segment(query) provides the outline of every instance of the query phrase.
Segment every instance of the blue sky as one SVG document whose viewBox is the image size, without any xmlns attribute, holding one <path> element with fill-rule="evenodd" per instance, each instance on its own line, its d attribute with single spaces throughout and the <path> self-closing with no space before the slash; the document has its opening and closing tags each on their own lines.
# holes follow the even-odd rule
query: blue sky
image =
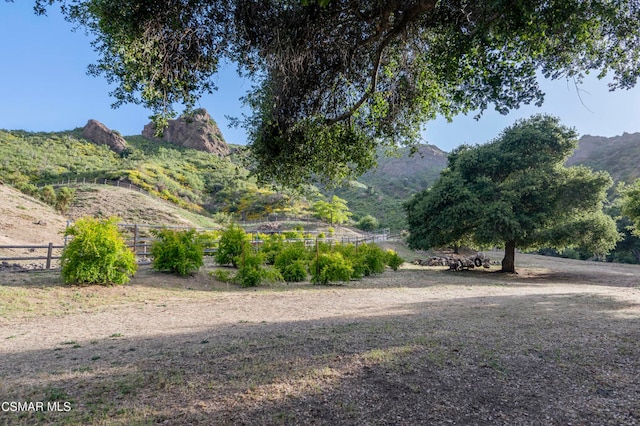
<svg viewBox="0 0 640 426">
<path fill-rule="evenodd" d="M 62 131 L 84 126 L 89 119 L 96 119 L 125 135 L 140 134 L 144 125 L 149 121 L 150 112 L 137 105 L 126 105 L 116 109 L 110 108 L 114 100 L 108 94 L 112 89 L 104 79 L 86 75 L 86 67 L 97 58 L 90 45 L 91 39 L 80 30 L 73 32 L 73 27 L 60 16 L 55 9 L 51 9 L 47 17 L 35 16 L 32 11 L 33 1 L 21 0 L 11 3 L 0 1 L 0 128 L 36 131 Z M 448 151 L 463 143 L 473 144 L 488 142 L 516 120 L 537 113 L 548 113 L 558 116 L 564 124 L 575 128 L 580 135 L 587 134 L 608 137 L 628 133 L 640 132 L 640 88 L 624 91 L 609 92 L 605 81 L 591 77 L 578 89 L 569 81 L 543 82 L 543 90 L 547 93 L 544 107 L 525 106 L 505 116 L 488 110 L 478 122 L 470 116 L 458 116 L 449 124 L 443 118 L 427 124 L 423 142 L 428 142 Z M 239 99 L 251 86 L 251 82 L 237 77 L 234 66 L 229 65 L 215 79 L 220 90 L 202 98 L 198 106 L 206 108 L 219 125 L 228 142 L 242 144 L 246 143 L 246 135 L 242 129 L 230 128 L 226 115 L 240 116 L 243 110 Z"/>
</svg>

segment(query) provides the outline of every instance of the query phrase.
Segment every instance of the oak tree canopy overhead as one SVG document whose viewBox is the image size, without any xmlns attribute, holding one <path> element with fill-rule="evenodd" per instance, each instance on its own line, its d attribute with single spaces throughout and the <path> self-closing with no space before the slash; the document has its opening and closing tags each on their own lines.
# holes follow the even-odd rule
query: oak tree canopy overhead
<svg viewBox="0 0 640 426">
<path fill-rule="evenodd" d="M 36 10 L 42 12 L 55 3 L 61 5 L 66 16 L 92 33 L 100 60 L 89 69 L 93 74 L 105 76 L 115 87 L 116 105 L 125 102 L 143 103 L 162 119 L 172 114 L 174 104 L 193 106 L 199 95 L 214 89 L 213 78 L 222 60 L 237 62 L 240 72 L 251 77 L 256 83 L 245 99 L 252 112 L 242 120 L 248 131 L 258 173 L 264 180 L 298 184 L 313 176 L 334 179 L 363 172 L 375 163 L 376 146 L 415 142 L 422 125 L 439 115 L 451 117 L 458 113 L 494 107 L 504 113 L 523 104 L 543 102 L 544 96 L 537 83 L 538 76 L 572 79 L 579 83 L 587 71 L 613 75 L 612 89 L 634 87 L 640 71 L 640 4 L 634 0 L 36 0 Z"/>
<path fill-rule="evenodd" d="M 515 272 L 515 249 L 533 249 L 543 247 L 568 248 L 582 248 L 593 253 L 603 255 L 612 250 L 619 238 L 615 221 L 602 210 L 607 190 L 613 183 L 607 172 L 594 172 L 583 166 L 565 167 L 564 163 L 577 146 L 576 132 L 560 124 L 558 118 L 542 115 L 536 115 L 527 120 L 521 120 L 503 131 L 501 135 L 489 144 L 472 147 L 464 144 L 449 156 L 447 167 L 432 187 L 414 196 L 406 205 L 410 235 L 408 241 L 410 247 L 426 249 L 464 243 L 505 247 L 505 255 L 501 265 L 504 272 Z"/>
</svg>

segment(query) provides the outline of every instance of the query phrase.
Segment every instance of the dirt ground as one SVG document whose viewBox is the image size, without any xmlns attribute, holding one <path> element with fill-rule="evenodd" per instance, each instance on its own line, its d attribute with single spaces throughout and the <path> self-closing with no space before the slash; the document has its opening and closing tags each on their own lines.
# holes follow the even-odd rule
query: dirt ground
<svg viewBox="0 0 640 426">
<path fill-rule="evenodd" d="M 399 271 L 338 286 L 288 285 L 242 289 L 215 281 L 205 270 L 185 280 L 143 268 L 126 287 L 64 287 L 53 272 L 0 274 L 0 402 L 42 402 L 45 410 L 0 410 L 0 424 L 218 424 L 435 425 L 530 425 L 640 425 L 640 267 L 586 262 L 518 254 L 520 273 L 516 276 L 483 270 L 450 272 L 443 269 L 407 265 Z"/>
</svg>

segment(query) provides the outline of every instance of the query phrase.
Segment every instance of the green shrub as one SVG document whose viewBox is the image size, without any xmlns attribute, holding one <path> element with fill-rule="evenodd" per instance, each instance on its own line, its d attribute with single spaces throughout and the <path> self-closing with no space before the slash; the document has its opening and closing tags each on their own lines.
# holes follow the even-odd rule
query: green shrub
<svg viewBox="0 0 640 426">
<path fill-rule="evenodd" d="M 50 205 L 53 206 L 56 204 L 56 193 L 54 187 L 51 185 L 45 185 L 41 190 L 40 195 L 41 193 L 41 198 L 45 203 Z"/>
<path fill-rule="evenodd" d="M 235 277 L 236 282 L 243 287 L 251 287 L 258 286 L 262 281 L 262 268 L 243 267 L 239 269 Z"/>
<path fill-rule="evenodd" d="M 67 187 L 60 188 L 56 197 L 55 205 L 55 209 L 65 215 L 69 209 L 69 208 L 75 197 L 75 190 Z"/>
<path fill-rule="evenodd" d="M 300 260 L 308 260 L 309 254 L 305 247 L 303 242 L 292 242 L 294 243 L 289 243 L 279 252 L 275 258 L 274 262 L 274 266 L 282 272 L 283 272 L 285 267 L 291 264 L 295 261 Z"/>
<path fill-rule="evenodd" d="M 262 269 L 263 281 L 272 282 L 283 282 L 284 280 L 283 276 L 277 268 L 271 267 L 263 267 Z"/>
<path fill-rule="evenodd" d="M 296 282 L 305 281 L 307 278 L 307 267 L 309 254 L 303 242 L 295 242 L 287 245 L 276 257 L 274 263 L 274 267 L 281 272 L 283 279 L 288 282 Z"/>
<path fill-rule="evenodd" d="M 353 272 L 352 264 L 349 260 L 344 258 L 341 253 L 336 252 L 331 253 L 323 253 L 318 255 L 316 259 L 312 262 L 311 267 L 312 282 L 318 284 L 327 284 L 330 282 L 341 281 L 345 282 L 351 279 Z"/>
<path fill-rule="evenodd" d="M 286 266 L 282 271 L 282 275 L 283 279 L 287 282 L 301 282 L 306 280 L 308 275 L 307 272 L 307 262 L 303 260 L 297 260 L 292 263 Z"/>
<path fill-rule="evenodd" d="M 366 275 L 369 275 L 368 270 L 364 261 L 364 256 L 357 252 L 355 244 L 348 243 L 350 244 L 337 244 L 333 245 L 332 250 L 334 252 L 340 253 L 344 258 L 350 260 L 353 271 L 351 277 L 353 279 L 359 279 Z"/>
<path fill-rule="evenodd" d="M 203 248 L 195 231 L 193 230 L 178 230 L 162 229 L 153 232 L 158 240 L 154 242 L 151 249 L 151 253 L 153 258 L 153 269 L 160 271 L 168 271 L 181 276 L 185 276 L 198 270 L 203 264 Z"/>
<path fill-rule="evenodd" d="M 295 231 L 284 231 L 283 234 L 285 239 L 292 240 L 299 239 L 303 239 L 304 235 L 302 231 L 298 231 L 294 230 Z"/>
<path fill-rule="evenodd" d="M 63 251 L 61 258 L 61 274 L 65 283 L 90 284 L 125 284 L 136 271 L 137 267 L 134 253 L 127 247 L 124 239 L 118 229 L 117 224 L 120 218 L 112 217 L 106 220 L 101 220 L 89 217 L 85 217 L 77 221 L 65 230 L 65 235 L 74 237 Z"/>
<path fill-rule="evenodd" d="M 386 263 L 393 271 L 397 271 L 397 270 L 404 262 L 404 260 L 393 250 L 389 249 L 386 253 Z"/>
<path fill-rule="evenodd" d="M 273 265 L 277 256 L 284 248 L 284 237 L 279 234 L 272 234 L 270 235 L 265 235 L 261 238 L 263 242 L 261 250 L 265 257 L 265 262 L 270 265 Z"/>
<path fill-rule="evenodd" d="M 220 238 L 218 250 L 215 256 L 215 259 L 218 264 L 225 265 L 231 264 L 235 267 L 237 267 L 236 259 L 242 254 L 243 245 L 250 240 L 243 229 L 236 225 L 231 225 L 228 229 L 223 232 Z"/>
<path fill-rule="evenodd" d="M 379 227 L 379 223 L 377 219 L 371 215 L 367 214 L 358 221 L 357 226 L 360 229 L 364 231 L 371 231 L 378 228 Z"/>
<path fill-rule="evenodd" d="M 367 276 L 373 274 L 379 274 L 384 272 L 387 256 L 385 252 L 380 247 L 375 244 L 361 244 L 358 249 L 358 254 L 364 266 L 364 275 Z"/>
<path fill-rule="evenodd" d="M 263 269 L 264 258 L 262 254 L 253 251 L 249 243 L 246 243 L 244 253 L 237 257 L 234 262 L 235 264 L 239 265 L 238 273 L 236 274 L 235 281 L 240 285 L 244 287 L 251 287 L 259 285 L 265 276 L 264 267 Z"/>
</svg>

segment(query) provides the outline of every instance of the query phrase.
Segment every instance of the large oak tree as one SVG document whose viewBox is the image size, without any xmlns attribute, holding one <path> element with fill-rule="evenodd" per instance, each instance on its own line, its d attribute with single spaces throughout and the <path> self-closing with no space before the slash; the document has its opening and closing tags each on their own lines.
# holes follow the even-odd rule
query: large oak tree
<svg viewBox="0 0 640 426">
<path fill-rule="evenodd" d="M 244 99 L 253 112 L 242 121 L 249 131 L 257 172 L 262 178 L 296 185 L 312 177 L 335 179 L 363 172 L 375 163 L 376 146 L 415 142 L 423 125 L 438 115 L 451 117 L 458 113 L 494 107 L 504 113 L 525 103 L 542 103 L 544 96 L 537 83 L 539 76 L 570 79 L 579 83 L 586 72 L 613 73 L 612 89 L 635 86 L 640 70 L 640 4 L 634 0 L 36 0 L 36 10 L 42 12 L 53 4 L 60 4 L 68 17 L 95 35 L 94 46 L 101 56 L 90 72 L 105 76 L 115 87 L 116 104 L 136 101 L 153 109 L 159 120 L 171 115 L 174 103 L 192 106 L 199 95 L 215 88 L 212 80 L 222 59 L 236 61 L 240 72 L 252 77 L 256 84 Z"/>
<path fill-rule="evenodd" d="M 564 164 L 577 145 L 576 133 L 560 124 L 557 118 L 538 114 L 527 120 L 522 120 L 507 129 L 496 139 L 488 144 L 472 147 L 462 146 L 449 155 L 448 166 L 433 187 L 415 195 L 406 205 L 410 233 L 409 244 L 412 248 L 426 249 L 458 244 L 462 242 L 506 247 L 501 269 L 506 272 L 515 272 L 515 250 L 545 247 L 580 247 L 598 254 L 605 254 L 614 247 L 619 238 L 614 220 L 602 212 L 602 205 L 612 181 L 607 172 L 595 172 L 580 166 L 566 168 Z"/>
</svg>

